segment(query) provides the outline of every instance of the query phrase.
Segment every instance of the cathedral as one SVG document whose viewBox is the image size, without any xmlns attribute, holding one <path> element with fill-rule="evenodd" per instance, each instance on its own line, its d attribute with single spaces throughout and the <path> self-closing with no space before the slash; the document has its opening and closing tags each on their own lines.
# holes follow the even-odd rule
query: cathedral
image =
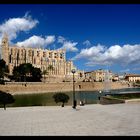
<svg viewBox="0 0 140 140">
<path fill-rule="evenodd" d="M 13 70 L 14 67 L 24 63 L 30 63 L 35 67 L 40 68 L 42 72 L 47 69 L 48 73 L 49 74 L 45 76 L 47 77 L 49 75 L 52 79 L 56 78 L 55 79 L 63 80 L 69 78 L 70 78 L 71 80 L 72 76 L 71 70 L 77 68 L 74 66 L 72 61 L 66 61 L 66 51 L 65 49 L 53 50 L 43 49 L 39 48 L 25 47 L 19 47 L 15 45 L 11 46 L 9 44 L 8 38 L 7 34 L 4 34 L 1 45 L 1 59 L 5 60 L 5 61 L 8 66 L 9 70 L 9 74 L 12 74 Z M 78 78 L 79 72 L 77 69 L 75 74 Z M 49 69 L 47 68 L 51 65 L 53 68 L 54 69 Z"/>
</svg>

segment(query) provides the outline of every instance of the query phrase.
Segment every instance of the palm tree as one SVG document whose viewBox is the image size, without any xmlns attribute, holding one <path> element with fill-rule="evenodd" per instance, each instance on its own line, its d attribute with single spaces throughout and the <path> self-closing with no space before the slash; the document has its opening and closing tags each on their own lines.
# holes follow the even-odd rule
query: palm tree
<svg viewBox="0 0 140 140">
<path fill-rule="evenodd" d="M 48 68 L 48 70 L 54 70 L 54 69 L 53 65 L 49 65 Z"/>
<path fill-rule="evenodd" d="M 43 70 L 42 75 L 43 73 L 44 81 L 45 83 L 45 75 L 48 75 L 48 71 L 47 70 Z"/>
</svg>

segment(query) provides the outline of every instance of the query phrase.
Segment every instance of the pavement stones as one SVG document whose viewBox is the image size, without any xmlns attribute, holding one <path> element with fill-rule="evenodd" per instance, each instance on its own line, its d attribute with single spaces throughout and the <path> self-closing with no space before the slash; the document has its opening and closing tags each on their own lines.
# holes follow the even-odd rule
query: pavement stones
<svg viewBox="0 0 140 140">
<path fill-rule="evenodd" d="M 72 106 L 67 106 L 63 107 L 57 106 L 47 106 L 25 107 L 8 107 L 7 110 L 0 108 L 0 136 L 129 136 L 133 136 L 140 135 L 140 103 L 129 103 L 124 104 L 120 104 L 106 105 L 95 104 L 91 105 L 79 106 L 75 109 L 72 108 Z"/>
</svg>

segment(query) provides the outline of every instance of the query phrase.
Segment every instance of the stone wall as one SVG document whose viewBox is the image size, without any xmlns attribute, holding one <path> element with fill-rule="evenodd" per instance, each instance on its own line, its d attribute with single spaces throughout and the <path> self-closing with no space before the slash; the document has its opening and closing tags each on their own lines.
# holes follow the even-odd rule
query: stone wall
<svg viewBox="0 0 140 140">
<path fill-rule="evenodd" d="M 103 105 L 112 104 L 116 104 L 125 103 L 125 100 L 113 98 L 109 96 L 103 96 L 100 98 L 100 102 L 99 103 Z"/>
<path fill-rule="evenodd" d="M 14 83 L 8 83 L 5 85 L 0 85 L 0 90 L 8 92 L 12 94 L 16 94 L 29 93 L 40 93 L 55 92 L 72 91 L 73 91 L 73 83 L 71 82 L 52 83 L 51 81 L 51 83 L 35 82 L 30 82 L 26 83 L 22 82 L 18 83 L 12 82 Z M 100 82 L 76 82 L 75 85 L 75 90 L 78 91 L 86 91 L 103 90 L 104 88 L 104 84 Z M 112 89 L 125 88 L 128 86 L 126 85 L 121 85 L 121 83 L 115 82 L 116 83 L 112 83 Z"/>
</svg>

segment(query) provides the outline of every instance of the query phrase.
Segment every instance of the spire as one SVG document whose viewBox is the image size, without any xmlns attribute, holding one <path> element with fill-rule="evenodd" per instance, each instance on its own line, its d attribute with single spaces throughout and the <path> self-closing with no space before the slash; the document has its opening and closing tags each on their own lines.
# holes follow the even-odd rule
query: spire
<svg viewBox="0 0 140 140">
<path fill-rule="evenodd" d="M 3 34 L 3 39 L 7 40 L 8 42 L 8 35 L 5 31 Z"/>
<path fill-rule="evenodd" d="M 63 48 L 63 51 L 66 52 L 66 48 Z"/>
<path fill-rule="evenodd" d="M 8 36 L 6 32 L 4 32 L 2 40 L 2 47 L 8 47 Z"/>
</svg>

